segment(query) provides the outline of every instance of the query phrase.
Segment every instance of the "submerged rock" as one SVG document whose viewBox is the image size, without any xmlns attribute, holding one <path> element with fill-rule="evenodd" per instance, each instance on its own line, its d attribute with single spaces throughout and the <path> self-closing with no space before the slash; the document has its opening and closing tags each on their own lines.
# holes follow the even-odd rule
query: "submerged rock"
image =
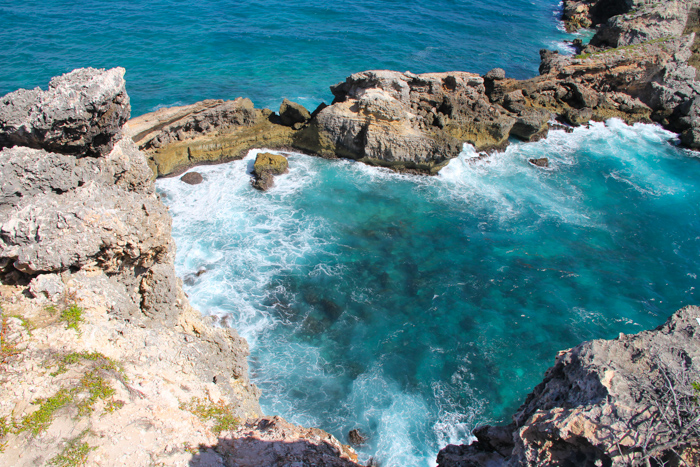
<svg viewBox="0 0 700 467">
<path fill-rule="evenodd" d="M 477 441 L 469 446 L 448 446 L 438 454 L 438 463 L 440 467 L 519 465 L 598 465 L 619 466 L 653 464 L 667 462 L 697 465 L 700 457 L 695 447 L 700 433 L 697 419 L 700 415 L 695 383 L 700 380 L 700 308 L 689 306 L 676 312 L 659 328 L 634 335 L 620 335 L 618 339 L 589 341 L 558 355 L 555 363 L 512 418 L 514 422 L 504 427 L 481 427 L 474 431 Z"/>
</svg>

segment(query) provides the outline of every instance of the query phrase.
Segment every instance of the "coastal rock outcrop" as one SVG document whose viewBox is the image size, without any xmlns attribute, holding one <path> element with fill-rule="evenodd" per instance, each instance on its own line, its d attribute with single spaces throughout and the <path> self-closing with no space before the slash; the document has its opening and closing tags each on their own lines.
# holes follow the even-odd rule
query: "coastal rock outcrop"
<svg viewBox="0 0 700 467">
<path fill-rule="evenodd" d="M 87 68 L 73 71 L 51 80 L 47 92 L 38 88 L 31 90 L 21 89 L 0 98 L 0 147 L 23 146 L 79 156 L 102 156 L 108 154 L 130 115 L 129 98 L 125 91 L 124 68 L 101 70 Z"/>
<path fill-rule="evenodd" d="M 698 445 L 700 438 L 700 406 L 697 402 L 700 373 L 700 307 L 689 306 L 676 312 L 659 328 L 634 335 L 620 335 L 617 339 L 589 341 L 559 354 L 554 365 L 513 416 L 513 423 L 504 427 L 484 426 L 473 431 L 478 440 L 468 446 L 448 446 L 439 453 L 438 461 L 439 467 L 475 466 L 493 466 L 602 465 L 613 466 L 644 465 L 648 461 L 655 465 L 672 464 L 697 465 L 700 460 Z"/>
<path fill-rule="evenodd" d="M 0 367 L 0 463 L 4 465 L 35 465 L 60 462 L 74 447 L 85 446 L 82 461 L 112 465 L 189 465 L 204 446 L 214 446 L 220 433 L 232 430 L 249 417 L 260 417 L 259 391 L 248 379 L 248 345 L 234 330 L 203 317 L 191 307 L 173 267 L 175 248 L 171 233 L 171 218 L 155 191 L 153 171 L 130 137 L 123 136 L 122 124 L 128 119 L 129 107 L 121 69 L 105 70 L 83 69 L 52 79 L 49 91 L 16 91 L 0 99 L 0 273 Z M 258 115 L 246 101 L 235 101 L 185 121 L 171 122 L 171 128 L 195 132 L 209 121 L 232 126 L 248 126 Z M 149 144 L 158 144 L 160 132 L 151 128 Z"/>
<path fill-rule="evenodd" d="M 253 186 L 258 189 L 264 191 L 272 187 L 274 183 L 274 176 L 283 174 L 288 172 L 288 162 L 286 157 L 282 155 L 262 152 L 257 155 L 254 163 L 253 172 L 254 177 Z"/>
<path fill-rule="evenodd" d="M 273 125 L 268 119 L 271 113 L 255 109 L 252 102 L 246 98 L 239 98 L 233 101 L 213 100 L 206 100 L 191 105 L 161 109 L 129 121 L 126 131 L 140 149 L 147 154 L 149 165 L 155 175 L 177 174 L 194 165 L 237 159 L 256 142 L 259 146 L 267 138 L 275 138 L 278 133 L 288 133 L 292 130 L 281 125 Z"/>
</svg>

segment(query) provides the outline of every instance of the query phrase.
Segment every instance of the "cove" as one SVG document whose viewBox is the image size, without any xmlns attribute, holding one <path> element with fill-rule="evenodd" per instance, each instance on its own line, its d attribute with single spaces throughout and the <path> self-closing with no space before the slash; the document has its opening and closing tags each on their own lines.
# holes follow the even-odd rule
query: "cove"
<svg viewBox="0 0 700 467">
<path fill-rule="evenodd" d="M 301 424 L 323 428 L 346 442 L 348 430 L 357 428 L 370 438 L 359 450 L 362 461 L 374 456 L 385 466 L 433 466 L 437 451 L 447 443 L 465 442 L 476 424 L 505 422 L 552 363 L 556 352 L 592 338 L 608 338 L 660 325 L 674 310 L 694 302 L 698 264 L 698 159 L 675 146 L 675 136 L 653 125 L 628 125 L 614 119 L 572 132 L 552 131 L 546 140 L 527 144 L 514 143 L 505 151 L 480 160 L 469 146 L 436 177 L 402 175 L 344 160 L 331 161 L 288 153 L 290 172 L 277 178 L 275 188 L 263 194 L 249 186 L 254 150 L 242 161 L 197 168 L 205 182 L 192 187 L 175 178 L 157 180 L 158 188 L 173 217 L 173 234 L 178 248 L 176 267 L 194 307 L 230 322 L 251 344 L 251 377 L 262 390 L 262 410 Z M 549 170 L 532 167 L 527 158 L 549 157 Z"/>
</svg>

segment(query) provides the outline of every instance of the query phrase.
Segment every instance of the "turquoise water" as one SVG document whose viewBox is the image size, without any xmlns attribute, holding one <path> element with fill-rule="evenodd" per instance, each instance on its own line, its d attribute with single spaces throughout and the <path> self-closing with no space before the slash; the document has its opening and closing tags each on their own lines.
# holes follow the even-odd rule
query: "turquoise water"
<svg viewBox="0 0 700 467">
<path fill-rule="evenodd" d="M 45 87 L 51 77 L 79 67 L 126 67 L 128 88 L 135 117 L 159 107 L 190 103 L 207 98 L 249 97 L 258 105 L 277 109 L 284 97 L 300 102 L 312 109 L 322 101 L 333 99 L 328 88 L 356 71 L 382 68 L 416 72 L 463 70 L 483 73 L 496 66 L 504 67 L 510 76 L 524 78 L 537 74 L 540 48 L 562 47 L 561 40 L 572 37 L 560 31 L 555 15 L 558 0 L 497 0 L 490 2 L 471 0 L 362 0 L 329 2 L 318 0 L 258 0 L 250 3 L 231 0 L 206 0 L 188 3 L 171 0 L 93 0 L 28 0 L 20 2 L 0 2 L 0 96 L 19 88 Z"/>
<path fill-rule="evenodd" d="M 174 218 L 174 233 L 178 246 L 177 264 L 192 302 L 204 311 L 227 318 L 252 343 L 251 375 L 263 391 L 263 408 L 302 424 L 323 427 L 345 442 L 348 431 L 357 427 L 371 438 L 360 457 L 376 456 L 384 466 L 432 466 L 438 449 L 449 442 L 467 441 L 476 423 L 505 422 L 553 362 L 557 352 L 591 338 L 610 338 L 660 325 L 675 309 L 695 302 L 700 242 L 700 194 L 695 186 L 700 173 L 700 160 L 674 146 L 674 135 L 657 127 L 645 125 L 626 126 L 615 119 L 567 134 L 555 130 L 546 141 L 511 145 L 506 152 L 475 162 L 470 146 L 435 177 L 406 176 L 348 161 L 331 161 L 289 153 L 290 173 L 279 177 L 273 190 L 262 194 L 249 185 L 254 151 L 244 160 L 224 165 L 197 168 L 206 177 L 203 185 L 189 186 L 175 178 L 159 180 L 158 186 Z M 527 164 L 527 157 L 549 156 L 551 168 L 545 171 Z"/>
</svg>

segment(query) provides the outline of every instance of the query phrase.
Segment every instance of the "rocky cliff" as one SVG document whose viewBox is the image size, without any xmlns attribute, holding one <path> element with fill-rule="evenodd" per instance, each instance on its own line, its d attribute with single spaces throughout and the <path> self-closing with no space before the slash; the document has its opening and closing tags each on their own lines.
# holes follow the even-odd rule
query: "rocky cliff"
<svg viewBox="0 0 700 467">
<path fill-rule="evenodd" d="M 700 308 L 691 306 L 679 310 L 657 329 L 633 335 L 620 335 L 617 339 L 590 341 L 560 353 L 540 384 L 532 392 L 514 415 L 509 426 L 481 426 L 474 431 L 477 441 L 468 446 L 448 446 L 439 453 L 438 463 L 440 467 L 491 466 L 562 466 L 695 465 L 700 464 L 700 353 Z"/>
<path fill-rule="evenodd" d="M 259 390 L 248 381 L 247 342 L 224 324 L 203 318 L 190 306 L 174 270 L 175 245 L 171 236 L 171 218 L 155 192 L 153 172 L 143 154 L 122 130 L 130 111 L 122 68 L 109 70 L 79 69 L 52 80 L 48 89 L 20 90 L 0 98 L 0 301 L 2 346 L 0 350 L 0 463 L 4 465 L 262 465 L 281 465 L 319 459 L 329 466 L 356 465 L 354 453 L 325 432 L 294 427 L 281 420 L 260 419 Z M 230 125 L 248 125 L 256 116 L 247 102 L 238 101 L 207 116 Z M 196 132 L 197 120 L 178 127 L 178 132 Z"/>
</svg>

